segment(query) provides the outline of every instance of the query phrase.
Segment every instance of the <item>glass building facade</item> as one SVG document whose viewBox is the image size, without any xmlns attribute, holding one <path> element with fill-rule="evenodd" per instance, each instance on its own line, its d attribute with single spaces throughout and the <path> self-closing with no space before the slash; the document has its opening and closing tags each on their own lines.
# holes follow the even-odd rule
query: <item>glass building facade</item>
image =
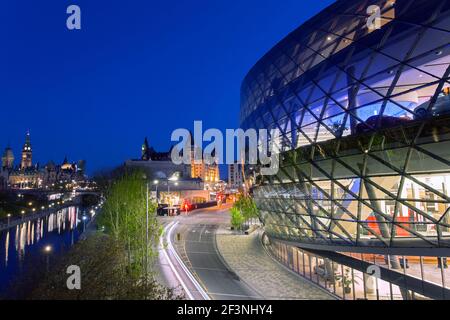
<svg viewBox="0 0 450 320">
<path fill-rule="evenodd" d="M 252 190 L 266 232 L 273 240 L 305 250 L 319 250 L 326 254 L 338 254 L 343 261 L 376 261 L 381 256 L 387 271 L 405 274 L 413 282 L 416 274 L 422 284 L 436 283 L 427 278 L 427 265 L 439 276 L 438 286 L 442 292 L 441 296 L 421 291 L 422 296 L 434 298 L 448 298 L 447 258 L 450 252 L 450 1 L 420 0 L 342 0 L 335 3 L 299 27 L 268 52 L 250 71 L 243 82 L 241 90 L 241 128 L 277 129 L 271 138 L 282 150 L 278 175 L 264 176 L 251 172 L 254 178 Z M 403 298 L 412 297 L 404 292 L 405 286 L 399 283 Z"/>
</svg>

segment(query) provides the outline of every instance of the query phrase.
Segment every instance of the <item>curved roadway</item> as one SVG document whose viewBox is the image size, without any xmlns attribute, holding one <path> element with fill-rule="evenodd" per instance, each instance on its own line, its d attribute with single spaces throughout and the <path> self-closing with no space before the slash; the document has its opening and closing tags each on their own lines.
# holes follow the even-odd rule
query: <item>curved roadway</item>
<svg viewBox="0 0 450 320">
<path fill-rule="evenodd" d="M 223 300 L 239 300 L 264 299 L 246 284 L 226 265 L 216 247 L 216 233 L 226 227 L 229 221 L 228 205 L 221 208 L 217 207 L 195 211 L 188 216 L 182 216 L 175 218 L 162 218 L 166 230 L 164 238 L 165 243 L 163 253 L 160 257 L 160 264 L 167 284 L 171 287 L 178 287 L 183 289 L 189 299 L 200 300 L 206 299 Z"/>
</svg>

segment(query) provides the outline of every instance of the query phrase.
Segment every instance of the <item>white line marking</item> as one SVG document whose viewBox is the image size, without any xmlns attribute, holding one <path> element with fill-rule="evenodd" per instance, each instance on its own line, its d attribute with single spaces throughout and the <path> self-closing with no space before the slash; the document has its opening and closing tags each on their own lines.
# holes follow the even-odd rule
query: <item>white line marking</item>
<svg viewBox="0 0 450 320">
<path fill-rule="evenodd" d="M 163 237 L 160 238 L 160 243 L 162 250 L 169 265 L 172 271 L 175 275 L 179 282 L 182 286 L 184 291 L 185 291 L 188 296 L 190 300 L 194 300 L 194 298 L 190 291 L 189 290 L 176 269 L 172 263 L 168 255 L 167 250 L 164 245 L 163 241 Z M 173 224 L 173 222 L 164 228 L 164 234 L 166 234 L 167 229 Z"/>
<path fill-rule="evenodd" d="M 169 230 L 167 235 L 168 247 L 168 248 L 176 259 L 182 268 L 185 273 L 205 300 L 210 300 L 210 297 L 198 282 L 185 265 L 174 248 L 171 239 L 171 235 L 173 231 L 178 224 L 179 223 L 178 221 L 168 226 Z M 187 287 L 184 289 L 187 290 Z M 193 298 L 190 300 L 194 300 Z"/>
</svg>

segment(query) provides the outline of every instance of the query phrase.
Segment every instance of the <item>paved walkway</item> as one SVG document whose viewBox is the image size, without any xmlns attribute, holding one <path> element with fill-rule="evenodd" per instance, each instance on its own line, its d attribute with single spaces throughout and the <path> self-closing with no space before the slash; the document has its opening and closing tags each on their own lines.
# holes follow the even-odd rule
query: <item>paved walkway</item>
<svg viewBox="0 0 450 320">
<path fill-rule="evenodd" d="M 294 300 L 328 300 L 335 298 L 302 278 L 287 270 L 267 255 L 261 243 L 259 235 L 256 231 L 251 235 L 247 236 L 243 235 L 233 235 L 224 230 L 216 235 L 217 246 L 222 256 L 231 269 L 244 281 L 267 299 Z"/>
</svg>

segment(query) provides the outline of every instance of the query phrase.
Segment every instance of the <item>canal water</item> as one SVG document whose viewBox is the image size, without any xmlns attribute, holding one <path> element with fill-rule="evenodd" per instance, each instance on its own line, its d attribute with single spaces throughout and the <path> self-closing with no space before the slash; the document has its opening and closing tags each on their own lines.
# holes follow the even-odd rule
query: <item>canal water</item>
<svg viewBox="0 0 450 320">
<path fill-rule="evenodd" d="M 0 297 L 8 296 L 11 287 L 32 271 L 31 268 L 39 268 L 38 270 L 45 270 L 57 256 L 66 251 L 78 241 L 91 217 L 87 209 L 74 206 L 65 208 L 33 221 L 25 222 L 21 224 L 0 232 Z"/>
</svg>

